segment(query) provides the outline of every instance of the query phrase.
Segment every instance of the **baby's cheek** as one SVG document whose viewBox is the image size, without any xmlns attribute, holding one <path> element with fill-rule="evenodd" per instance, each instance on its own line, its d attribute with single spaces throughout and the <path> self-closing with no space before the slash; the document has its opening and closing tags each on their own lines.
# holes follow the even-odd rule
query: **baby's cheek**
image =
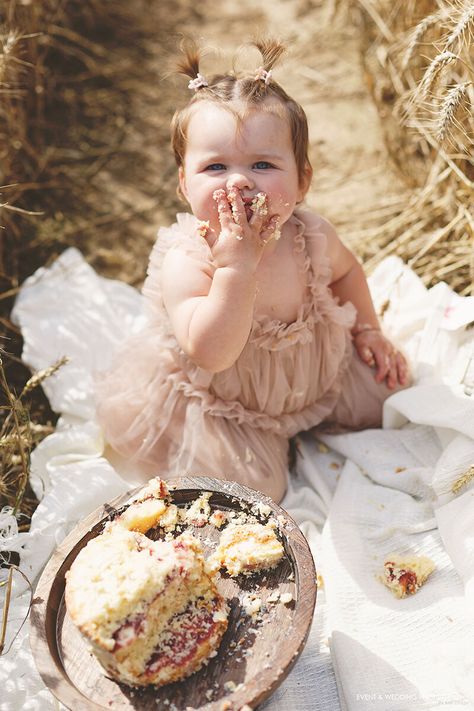
<svg viewBox="0 0 474 711">
<path fill-rule="evenodd" d="M 269 200 L 269 215 L 278 214 L 284 222 L 292 214 L 294 206 L 290 201 L 287 195 L 278 194 L 275 196 L 271 196 Z"/>
</svg>

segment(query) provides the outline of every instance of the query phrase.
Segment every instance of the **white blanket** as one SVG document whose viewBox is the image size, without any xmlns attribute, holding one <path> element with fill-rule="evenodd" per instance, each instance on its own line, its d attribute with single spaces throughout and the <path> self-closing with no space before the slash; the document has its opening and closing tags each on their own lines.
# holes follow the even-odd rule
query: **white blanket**
<svg viewBox="0 0 474 711">
<path fill-rule="evenodd" d="M 309 432 L 300 438 L 301 455 L 283 505 L 296 520 L 309 540 L 324 585 L 319 589 L 314 622 L 307 646 L 292 672 L 263 708 L 269 711 L 410 710 L 442 708 L 446 711 L 474 708 L 473 610 L 474 606 L 474 488 L 471 480 L 452 491 L 453 484 L 474 464 L 474 368 L 474 334 L 465 326 L 474 320 L 474 298 L 459 298 L 443 283 L 427 291 L 418 278 L 396 258 L 385 259 L 369 281 L 376 306 L 385 305 L 384 322 L 387 333 L 403 347 L 415 365 L 416 386 L 390 397 L 384 411 L 384 429 L 315 439 Z M 90 511 L 136 484 L 131 477 L 126 482 L 103 456 L 104 441 L 94 418 L 92 370 L 105 367 L 118 344 L 142 323 L 140 294 L 126 285 L 99 277 L 73 248 L 68 250 L 48 269 L 41 269 L 25 283 L 12 314 L 25 335 L 24 359 L 34 370 L 47 367 L 65 354 L 72 360 L 43 385 L 52 406 L 61 416 L 56 431 L 40 444 L 32 456 L 32 485 L 41 502 L 33 516 L 30 533 L 17 533 L 17 522 L 7 509 L 0 513 L 0 548 L 21 552 L 21 569 L 33 585 L 58 542 Z M 28 644 L 28 623 L 19 630 L 31 596 L 23 577 L 16 572 L 7 633 L 7 654 L 0 659 L 0 709 L 11 711 L 56 709 L 58 705 L 37 674 Z M 385 553 L 418 553 L 430 556 L 437 565 L 434 573 L 415 596 L 398 601 L 377 579 Z"/>
</svg>

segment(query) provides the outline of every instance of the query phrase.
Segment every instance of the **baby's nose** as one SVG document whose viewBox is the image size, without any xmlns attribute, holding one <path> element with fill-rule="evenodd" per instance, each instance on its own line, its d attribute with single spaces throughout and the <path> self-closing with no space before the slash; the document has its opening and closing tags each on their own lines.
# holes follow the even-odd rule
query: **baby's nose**
<svg viewBox="0 0 474 711">
<path fill-rule="evenodd" d="M 242 171 L 240 172 L 236 172 L 231 174 L 228 179 L 226 185 L 227 189 L 234 187 L 241 189 L 239 190 L 248 189 L 252 190 L 254 187 L 254 183 L 252 179 L 249 175 Z"/>
</svg>

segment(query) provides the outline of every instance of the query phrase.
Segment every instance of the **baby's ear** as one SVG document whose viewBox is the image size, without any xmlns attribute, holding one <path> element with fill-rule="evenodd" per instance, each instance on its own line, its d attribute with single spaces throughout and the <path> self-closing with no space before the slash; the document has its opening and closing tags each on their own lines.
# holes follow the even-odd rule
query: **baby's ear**
<svg viewBox="0 0 474 711">
<path fill-rule="evenodd" d="M 302 202 L 304 199 L 309 189 L 313 175 L 313 171 L 311 166 L 308 162 L 304 168 L 304 172 L 301 180 L 300 181 L 299 189 L 298 202 Z"/>
<path fill-rule="evenodd" d="M 187 201 L 188 201 L 186 185 L 184 169 L 181 165 L 178 170 L 178 175 L 179 183 L 178 194 L 182 196 Z"/>
</svg>

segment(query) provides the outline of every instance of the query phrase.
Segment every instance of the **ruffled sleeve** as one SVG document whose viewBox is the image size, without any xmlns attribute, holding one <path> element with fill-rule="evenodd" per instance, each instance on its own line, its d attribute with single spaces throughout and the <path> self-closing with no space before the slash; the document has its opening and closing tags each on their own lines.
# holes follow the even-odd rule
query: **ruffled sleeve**
<svg viewBox="0 0 474 711">
<path fill-rule="evenodd" d="M 178 249 L 200 260 L 211 261 L 211 253 L 206 240 L 197 233 L 197 219 L 189 213 L 178 213 L 176 222 L 169 227 L 163 227 L 158 231 L 157 238 L 151 252 L 147 273 L 147 277 L 144 283 L 143 292 L 147 317 L 153 322 L 158 322 L 162 323 L 165 315 L 162 294 L 162 268 L 165 255 L 172 249 Z"/>
</svg>

